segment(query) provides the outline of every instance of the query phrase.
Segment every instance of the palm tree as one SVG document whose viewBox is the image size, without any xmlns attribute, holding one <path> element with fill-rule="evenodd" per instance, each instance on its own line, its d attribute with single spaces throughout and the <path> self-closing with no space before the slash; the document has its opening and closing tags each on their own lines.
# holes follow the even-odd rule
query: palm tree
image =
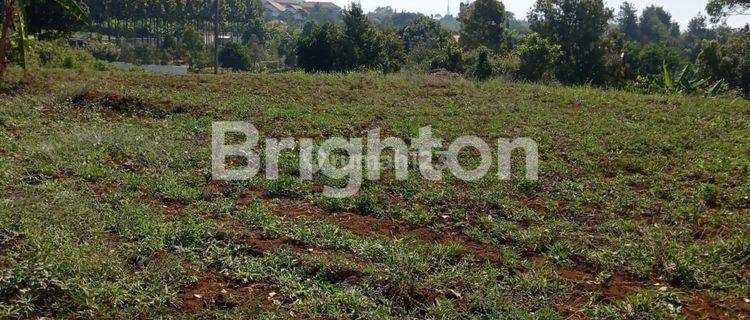
<svg viewBox="0 0 750 320">
<path fill-rule="evenodd" d="M 3 0 L 2 11 L 2 26 L 0 30 L 0 79 L 2 79 L 8 63 L 7 54 L 11 46 L 10 38 L 13 31 L 18 41 L 18 46 L 21 52 L 22 65 L 26 70 L 26 33 L 24 12 L 29 0 Z M 67 11 L 74 15 L 78 19 L 88 22 L 88 8 L 84 5 L 79 3 L 75 0 L 55 0 Z"/>
</svg>

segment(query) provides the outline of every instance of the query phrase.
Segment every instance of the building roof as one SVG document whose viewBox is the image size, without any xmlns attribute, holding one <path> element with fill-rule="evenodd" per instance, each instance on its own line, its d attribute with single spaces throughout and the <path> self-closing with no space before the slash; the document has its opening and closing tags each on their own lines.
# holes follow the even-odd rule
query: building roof
<svg viewBox="0 0 750 320">
<path fill-rule="evenodd" d="M 270 6 L 280 12 L 285 12 L 287 7 L 273 0 L 265 0 L 266 4 Z"/>
<path fill-rule="evenodd" d="M 302 3 L 302 6 L 307 9 L 312 9 L 316 7 L 316 6 L 322 9 L 327 10 L 341 10 L 341 7 L 331 2 L 330 2 L 307 1 Z"/>
<path fill-rule="evenodd" d="M 286 5 L 299 5 L 303 3 L 303 1 L 299 0 L 272 0 L 275 2 L 279 4 Z"/>
</svg>

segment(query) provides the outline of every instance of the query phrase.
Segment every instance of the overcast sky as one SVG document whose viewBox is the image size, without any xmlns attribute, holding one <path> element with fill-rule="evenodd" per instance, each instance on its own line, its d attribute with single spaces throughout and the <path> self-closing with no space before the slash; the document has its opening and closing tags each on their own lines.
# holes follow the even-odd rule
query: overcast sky
<svg viewBox="0 0 750 320">
<path fill-rule="evenodd" d="M 670 12 L 675 20 L 679 22 L 683 30 L 685 29 L 689 20 L 700 12 L 705 13 L 705 7 L 709 0 L 628 0 L 637 6 L 639 10 L 649 5 L 654 4 L 662 6 Z M 379 6 L 390 6 L 399 11 L 404 10 L 404 11 L 421 12 L 427 14 L 445 14 L 447 9 L 448 4 L 448 0 L 358 0 L 366 11 L 370 11 Z M 520 17 L 524 17 L 535 1 L 533 0 L 507 0 L 502 1 L 505 5 L 507 10 L 514 12 Z M 731 17 L 729 24 L 733 26 L 743 26 L 750 21 L 750 16 Z M 618 9 L 623 0 L 605 0 L 605 3 L 611 8 Z M 451 12 L 455 15 L 458 10 L 460 0 L 450 0 Z M 342 6 L 351 2 L 351 0 L 310 0 L 313 1 L 332 1 Z"/>
</svg>

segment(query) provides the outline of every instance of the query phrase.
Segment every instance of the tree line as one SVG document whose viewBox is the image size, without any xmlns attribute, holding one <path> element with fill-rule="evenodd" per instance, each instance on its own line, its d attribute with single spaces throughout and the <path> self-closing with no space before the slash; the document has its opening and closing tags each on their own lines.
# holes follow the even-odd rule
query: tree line
<svg viewBox="0 0 750 320">
<path fill-rule="evenodd" d="M 646 91 L 672 90 L 666 78 L 678 78 L 706 90 L 724 87 L 737 89 L 750 95 L 750 38 L 747 28 L 731 28 L 721 24 L 709 26 L 729 16 L 749 12 L 748 0 L 711 0 L 706 9 L 710 16 L 695 16 L 684 30 L 663 7 L 650 6 L 639 12 L 632 3 L 624 2 L 617 11 L 605 6 L 602 0 L 537 0 L 525 20 L 518 20 L 498 0 L 478 0 L 462 6 L 458 17 L 433 17 L 383 8 L 367 14 L 354 2 L 341 12 L 340 18 L 279 25 L 271 25 L 265 22 L 261 0 L 221 0 L 219 10 L 212 6 L 214 1 L 161 0 L 137 1 L 105 0 L 84 0 L 90 9 L 91 25 L 76 25 L 51 7 L 60 5 L 52 0 L 28 0 L 29 32 L 55 37 L 54 29 L 63 34 L 75 30 L 82 30 L 117 39 L 125 37 L 144 37 L 156 39 L 155 49 L 146 47 L 101 50 L 94 44 L 91 49 L 95 56 L 109 60 L 126 58 L 135 61 L 185 62 L 200 67 L 211 63 L 204 43 L 218 17 L 222 31 L 242 35 L 242 43 L 226 44 L 220 55 L 223 67 L 239 70 L 263 70 L 258 64 L 264 60 L 277 60 L 277 66 L 301 69 L 312 72 L 344 72 L 369 68 L 391 73 L 405 67 L 425 71 L 442 70 L 464 74 L 482 79 L 501 75 L 529 81 L 557 81 L 568 84 L 589 84 Z"/>
<path fill-rule="evenodd" d="M 354 3 L 345 14 L 343 25 L 307 25 L 298 43 L 299 65 L 306 71 L 346 71 L 361 68 L 375 68 L 390 72 L 397 66 L 426 62 L 431 70 L 441 69 L 483 78 L 499 74 L 530 81 L 558 81 L 568 84 L 591 84 L 645 91 L 673 90 L 696 91 L 700 89 L 717 91 L 729 85 L 747 95 L 750 87 L 750 35 L 747 29 L 735 29 L 722 25 L 708 27 L 708 17 L 698 16 L 692 19 L 684 33 L 669 12 L 658 6 L 649 6 L 639 13 L 631 3 L 623 2 L 617 14 L 600 0 L 537 0 L 527 17 L 528 30 L 511 29 L 511 19 L 502 2 L 494 0 L 479 0 L 463 6 L 458 19 L 461 24 L 458 42 L 453 41 L 453 34 L 444 29 L 438 21 L 425 17 L 416 17 L 397 30 L 379 28 L 363 16 L 359 7 Z M 725 0 L 722 7 L 714 0 L 709 6 L 713 21 L 748 8 L 734 0 Z M 675 89 L 666 82 L 667 78 L 678 78 L 684 81 L 684 88 Z"/>
</svg>

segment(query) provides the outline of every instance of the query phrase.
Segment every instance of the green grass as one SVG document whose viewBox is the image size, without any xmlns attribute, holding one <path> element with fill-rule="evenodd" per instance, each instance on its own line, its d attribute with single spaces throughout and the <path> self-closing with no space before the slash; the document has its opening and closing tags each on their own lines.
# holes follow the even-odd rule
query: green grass
<svg viewBox="0 0 750 320">
<path fill-rule="evenodd" d="M 208 75 L 170 76 L 106 72 L 39 70 L 0 91 L 0 192 L 0 317 L 138 318 L 533 319 L 591 318 L 598 319 L 667 319 L 705 314 L 705 305 L 733 317 L 747 314 L 750 282 L 750 102 L 739 99 L 641 95 L 587 88 L 564 88 L 496 81 L 480 82 L 426 75 L 359 73 L 350 74 Z M 367 130 L 381 128 L 385 136 L 414 137 L 420 127 L 432 125 L 434 134 L 446 140 L 468 134 L 487 139 L 530 137 L 540 143 L 540 181 L 525 181 L 517 165 L 512 181 L 502 182 L 490 177 L 474 182 L 420 180 L 412 167 L 408 181 L 398 181 L 386 170 L 382 181 L 366 182 L 358 196 L 339 200 L 322 197 L 322 185 L 339 182 L 318 175 L 310 182 L 297 181 L 298 159 L 290 153 L 281 155 L 279 181 L 211 182 L 210 135 L 212 121 L 250 121 L 267 137 L 365 137 Z M 220 274 L 219 284 L 208 280 L 206 273 Z M 272 288 L 261 295 L 247 294 L 260 287 Z M 186 306 L 198 300 L 198 309 Z"/>
</svg>

